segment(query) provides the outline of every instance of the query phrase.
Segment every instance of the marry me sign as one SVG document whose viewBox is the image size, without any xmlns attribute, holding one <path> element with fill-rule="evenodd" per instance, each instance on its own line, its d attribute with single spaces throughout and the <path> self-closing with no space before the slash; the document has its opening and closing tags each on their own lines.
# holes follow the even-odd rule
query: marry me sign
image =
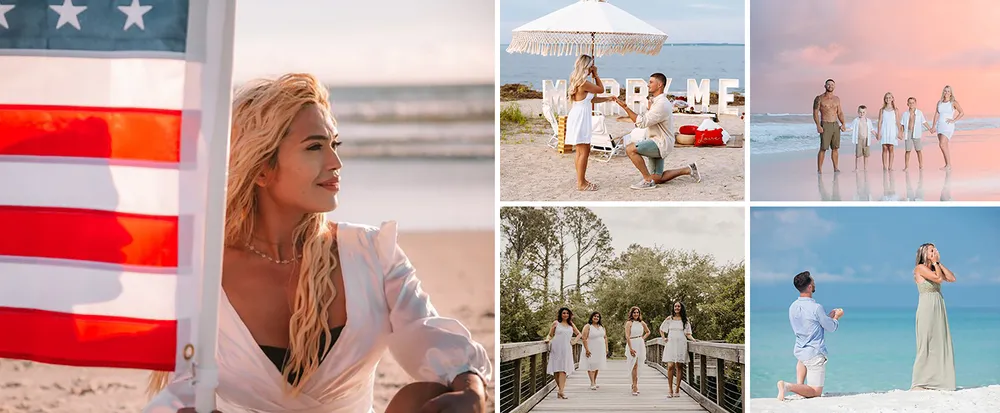
<svg viewBox="0 0 1000 413">
<path fill-rule="evenodd" d="M 648 83 L 646 79 L 634 78 L 627 78 L 625 85 L 625 102 L 633 111 L 640 114 L 646 111 L 647 97 L 649 93 Z M 555 82 L 547 79 L 542 82 L 543 94 L 543 100 L 555 102 L 555 109 L 558 114 L 568 114 L 567 87 L 566 79 L 560 79 Z M 708 112 L 710 99 L 710 79 L 701 79 L 699 83 L 696 79 L 687 79 L 687 88 L 686 95 L 688 104 L 692 106 L 700 105 L 700 113 Z M 734 102 L 734 95 L 729 93 L 729 89 L 739 87 L 739 79 L 718 79 L 718 85 L 719 105 L 718 114 L 737 115 L 737 110 L 729 108 L 728 104 Z M 598 96 L 619 96 L 622 86 L 616 79 L 606 78 L 601 80 L 606 92 Z M 596 110 L 606 115 L 619 115 L 624 113 L 618 105 L 606 103 L 596 104 Z M 665 93 L 670 93 L 671 78 L 667 78 L 664 89 Z"/>
</svg>

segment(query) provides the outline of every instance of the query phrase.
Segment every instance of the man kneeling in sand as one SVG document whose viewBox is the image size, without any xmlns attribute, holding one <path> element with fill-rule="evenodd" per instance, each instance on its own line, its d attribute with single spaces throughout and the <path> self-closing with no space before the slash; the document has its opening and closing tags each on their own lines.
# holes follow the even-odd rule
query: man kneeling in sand
<svg viewBox="0 0 1000 413">
<path fill-rule="evenodd" d="M 814 281 L 809 272 L 805 271 L 796 275 L 793 280 L 793 284 L 800 293 L 800 297 L 789 307 L 789 320 L 796 337 L 794 354 L 798 361 L 796 369 L 797 375 L 797 384 L 792 384 L 782 381 L 777 381 L 778 399 L 783 401 L 786 392 L 790 391 L 806 398 L 818 397 L 822 395 L 825 377 L 825 365 L 827 361 L 827 351 L 824 340 L 825 331 L 835 332 L 839 326 L 839 320 L 844 314 L 842 309 L 834 309 L 829 314 L 825 313 L 823 307 L 812 298 L 816 290 Z"/>
<path fill-rule="evenodd" d="M 637 128 L 646 128 L 648 138 L 637 143 L 629 143 L 626 147 L 626 154 L 642 175 L 642 181 L 631 186 L 634 189 L 650 189 L 655 188 L 657 184 L 664 183 L 680 176 L 690 175 L 699 183 L 701 179 L 696 163 L 691 163 L 687 167 L 663 171 L 660 175 L 651 174 L 642 157 L 666 159 L 667 155 L 673 150 L 675 139 L 673 129 L 673 105 L 664 93 L 666 78 L 662 73 L 653 73 L 649 80 L 650 98 L 651 102 L 646 114 L 638 115 L 629 108 L 625 102 L 615 97 L 614 99 L 626 112 Z"/>
</svg>

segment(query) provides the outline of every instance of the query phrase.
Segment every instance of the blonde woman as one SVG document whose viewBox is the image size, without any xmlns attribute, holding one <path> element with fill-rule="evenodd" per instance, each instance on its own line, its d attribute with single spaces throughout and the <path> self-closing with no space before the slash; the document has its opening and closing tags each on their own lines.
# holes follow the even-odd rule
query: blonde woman
<svg viewBox="0 0 1000 413">
<path fill-rule="evenodd" d="M 935 112 L 933 124 L 936 131 L 945 164 L 941 169 L 946 171 L 951 169 L 949 143 L 955 131 L 955 123 L 964 116 L 964 112 L 955 97 L 951 86 L 945 86 Z"/>
<path fill-rule="evenodd" d="M 581 191 L 596 191 L 598 186 L 586 180 L 586 171 L 589 158 L 591 138 L 593 129 L 592 120 L 592 104 L 604 102 L 612 99 L 607 97 L 596 97 L 596 94 L 604 93 L 604 87 L 592 57 L 588 55 L 581 55 L 576 60 L 573 71 L 570 76 L 569 93 L 571 108 L 567 116 L 565 143 L 569 145 L 574 145 L 576 154 L 575 163 L 577 178 L 577 189 Z M 588 76 L 593 78 L 593 83 L 587 80 Z"/>
<path fill-rule="evenodd" d="M 898 137 L 901 133 L 900 131 L 901 125 L 899 121 L 898 111 L 895 104 L 893 96 L 891 92 L 887 92 L 884 96 L 882 109 L 880 110 L 877 128 L 882 148 L 882 162 L 884 171 L 891 171 L 894 157 L 894 148 L 898 143 Z"/>
<path fill-rule="evenodd" d="M 625 324 L 625 328 L 627 367 L 631 373 L 632 391 L 632 395 L 636 397 L 639 393 L 638 386 L 638 376 L 641 365 L 645 363 L 646 357 L 646 353 L 645 340 L 651 332 L 642 318 L 641 311 L 638 306 L 633 306 L 629 311 L 628 321 Z"/>
<path fill-rule="evenodd" d="M 429 410 L 485 411 L 485 381 L 493 374 L 488 354 L 459 321 L 438 316 L 405 254 L 396 243 L 396 224 L 387 222 L 379 228 L 327 221 L 326 213 L 337 208 L 342 166 L 337 150 L 341 142 L 325 87 L 309 74 L 289 74 L 274 80 L 253 81 L 237 93 L 234 102 L 226 210 L 222 284 L 219 318 L 217 407 L 224 413 L 276 412 L 370 412 L 373 406 L 374 371 L 386 347 L 405 371 L 419 381 L 400 389 L 385 411 L 415 411 L 426 405 Z M 193 404 L 190 372 L 177 376 L 158 371 L 151 377 L 150 390 L 155 396 L 143 412 L 172 412 Z"/>
<path fill-rule="evenodd" d="M 953 347 L 950 332 L 945 302 L 941 293 L 941 283 L 946 282 L 955 282 L 956 278 L 950 270 L 941 264 L 941 255 L 934 244 L 926 243 L 918 248 L 913 276 L 919 292 L 918 304 L 916 314 L 916 356 L 913 368 L 911 390 L 956 390 L 956 378 Z"/>
</svg>

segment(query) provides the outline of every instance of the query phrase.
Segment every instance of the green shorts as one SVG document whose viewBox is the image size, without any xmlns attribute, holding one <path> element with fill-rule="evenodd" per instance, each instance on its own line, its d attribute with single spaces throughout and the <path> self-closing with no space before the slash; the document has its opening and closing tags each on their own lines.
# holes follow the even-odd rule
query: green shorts
<svg viewBox="0 0 1000 413">
<path fill-rule="evenodd" d="M 647 158 L 647 167 L 651 175 L 662 175 L 664 168 L 664 161 L 661 155 L 657 144 L 648 138 L 635 144 L 637 153 Z"/>
</svg>

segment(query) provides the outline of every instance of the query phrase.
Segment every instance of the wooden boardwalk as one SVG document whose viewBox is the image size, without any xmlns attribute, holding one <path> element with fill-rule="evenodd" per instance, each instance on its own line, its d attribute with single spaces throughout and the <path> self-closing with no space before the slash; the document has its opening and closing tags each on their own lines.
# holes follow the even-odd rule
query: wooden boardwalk
<svg viewBox="0 0 1000 413">
<path fill-rule="evenodd" d="M 708 412 L 682 391 L 680 397 L 667 398 L 668 388 L 666 377 L 654 368 L 644 365 L 640 367 L 638 384 L 640 393 L 637 397 L 631 394 L 631 378 L 625 360 L 609 360 L 605 369 L 600 371 L 597 381 L 601 388 L 590 391 L 590 382 L 587 372 L 578 370 L 568 377 L 565 392 L 568 399 L 557 399 L 557 389 L 552 390 L 543 400 L 531 409 L 532 412 L 664 412 Z"/>
</svg>

